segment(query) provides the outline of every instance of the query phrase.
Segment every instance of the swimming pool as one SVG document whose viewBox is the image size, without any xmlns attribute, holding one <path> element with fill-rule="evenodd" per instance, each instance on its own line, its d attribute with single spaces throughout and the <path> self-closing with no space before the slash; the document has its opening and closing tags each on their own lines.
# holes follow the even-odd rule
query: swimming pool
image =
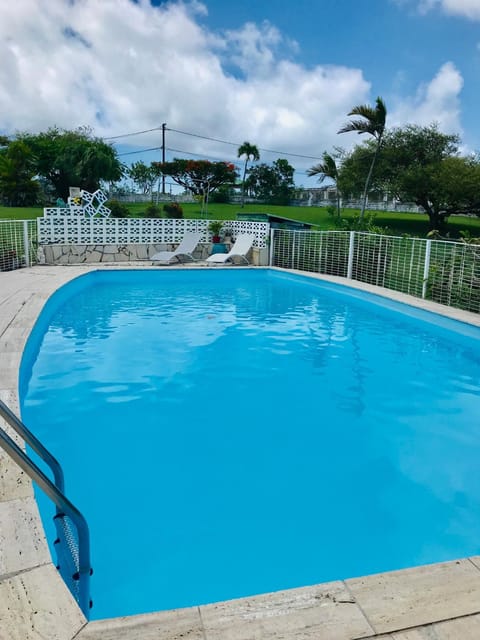
<svg viewBox="0 0 480 640">
<path fill-rule="evenodd" d="M 22 416 L 61 461 L 66 469 L 68 493 L 88 518 L 92 535 L 95 605 L 93 619 L 191 605 L 470 555 L 478 552 L 480 486 L 475 473 L 479 447 L 476 426 L 480 380 L 478 330 L 367 295 L 274 271 L 99 272 L 73 281 L 53 297 L 38 322 L 25 351 L 21 375 Z"/>
</svg>

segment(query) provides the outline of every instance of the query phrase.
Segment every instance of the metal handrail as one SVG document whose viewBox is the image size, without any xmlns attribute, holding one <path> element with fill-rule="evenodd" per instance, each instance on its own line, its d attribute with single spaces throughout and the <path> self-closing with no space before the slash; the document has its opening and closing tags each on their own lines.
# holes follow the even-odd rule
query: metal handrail
<svg viewBox="0 0 480 640">
<path fill-rule="evenodd" d="M 33 450 L 48 464 L 52 471 L 56 486 L 61 493 L 65 492 L 64 474 L 59 462 L 55 458 L 36 437 L 20 420 L 9 408 L 4 402 L 0 400 L 0 415 Z"/>
<path fill-rule="evenodd" d="M 90 561 L 90 541 L 88 525 L 83 515 L 68 499 L 64 494 L 44 473 L 35 463 L 15 442 L 0 425 L 0 445 L 7 453 L 22 469 L 45 493 L 53 502 L 57 509 L 57 514 L 68 516 L 76 526 L 78 537 L 78 574 L 71 577 L 78 582 L 78 604 L 87 618 L 91 607 L 90 590 L 90 577 L 92 572 Z M 37 446 L 39 445 L 57 465 L 63 481 L 63 474 L 58 463 L 48 452 L 38 440 L 33 436 Z M 1 414 L 5 418 L 5 406 L 0 400 Z M 32 436 L 26 427 L 20 422 L 22 431 Z M 9 418 L 13 415 L 7 407 Z M 19 422 L 15 415 L 15 422 Z"/>
</svg>

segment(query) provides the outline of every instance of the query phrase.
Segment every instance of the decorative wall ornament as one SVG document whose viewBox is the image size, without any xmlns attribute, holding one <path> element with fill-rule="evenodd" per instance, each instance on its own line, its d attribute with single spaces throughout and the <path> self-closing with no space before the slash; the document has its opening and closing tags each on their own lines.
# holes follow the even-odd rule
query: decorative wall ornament
<svg viewBox="0 0 480 640">
<path fill-rule="evenodd" d="M 107 218 L 111 215 L 111 210 L 103 204 L 108 200 L 108 197 L 100 188 L 93 193 L 77 188 L 70 187 L 70 195 L 66 206 L 61 206 L 44 208 L 44 217 L 58 216 L 62 218 L 66 216 L 93 218 Z"/>
<path fill-rule="evenodd" d="M 83 210 L 86 217 L 109 217 L 111 213 L 110 209 L 103 204 L 108 200 L 107 195 L 102 190 L 98 189 L 93 193 L 83 190 L 81 192 L 81 198 Z"/>
</svg>

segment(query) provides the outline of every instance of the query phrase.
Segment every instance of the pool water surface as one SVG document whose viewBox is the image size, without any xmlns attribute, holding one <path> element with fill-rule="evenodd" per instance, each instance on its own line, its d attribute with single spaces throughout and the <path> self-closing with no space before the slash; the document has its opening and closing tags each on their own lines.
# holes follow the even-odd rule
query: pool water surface
<svg viewBox="0 0 480 640">
<path fill-rule="evenodd" d="M 92 543 L 94 619 L 183 607 L 478 554 L 480 535 L 480 495 L 478 414 L 480 390 L 480 330 L 378 298 L 307 278 L 266 270 L 101 271 L 77 279 L 57 292 L 44 310 L 26 346 L 21 371 L 22 419 L 63 464 L 68 495 L 89 521 Z M 38 496 L 48 537 L 53 540 L 52 507 Z"/>
</svg>

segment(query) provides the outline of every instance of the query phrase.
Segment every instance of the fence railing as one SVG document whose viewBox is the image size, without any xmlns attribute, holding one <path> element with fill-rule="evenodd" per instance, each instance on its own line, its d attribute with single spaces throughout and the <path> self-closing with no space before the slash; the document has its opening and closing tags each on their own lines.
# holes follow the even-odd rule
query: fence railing
<svg viewBox="0 0 480 640">
<path fill-rule="evenodd" d="M 389 236 L 350 231 L 301 231 L 273 230 L 272 235 L 271 259 L 273 265 L 318 273 L 341 276 L 425 298 L 450 306 L 480 313 L 480 246 L 453 242 Z"/>
<path fill-rule="evenodd" d="M 212 238 L 208 228 L 210 221 L 198 219 L 132 218 L 88 218 L 81 216 L 51 215 L 38 220 L 38 235 L 40 244 L 85 245 L 126 244 L 159 244 L 180 242 L 186 232 L 201 232 L 203 236 L 202 241 L 207 242 Z M 269 233 L 269 224 L 265 222 L 245 221 L 229 221 L 222 221 L 224 230 L 230 230 L 234 238 L 241 233 L 255 234 L 254 246 L 261 248 L 265 247 Z"/>
<path fill-rule="evenodd" d="M 272 243 L 270 247 L 271 265 L 346 277 L 432 300 L 443 304 L 480 313 L 480 246 L 455 242 L 391 236 L 350 231 L 299 231 L 276 229 L 272 231 Z M 175 219 L 156 219 L 74 218 L 70 216 L 51 216 L 33 221 L 0 221 L 0 270 L 8 270 L 36 263 L 37 244 L 88 245 L 115 244 L 171 244 L 180 242 L 186 231 L 202 232 L 206 243 L 211 239 L 207 220 Z M 253 233 L 256 238 L 254 245 L 263 249 L 268 243 L 269 223 L 250 221 L 224 221 L 224 229 L 229 229 L 235 238 L 239 233 Z"/>
<path fill-rule="evenodd" d="M 35 220 L 0 220 L 0 271 L 6 271 L 18 268 L 22 266 L 29 266 L 36 262 L 37 240 L 37 226 Z"/>
</svg>

